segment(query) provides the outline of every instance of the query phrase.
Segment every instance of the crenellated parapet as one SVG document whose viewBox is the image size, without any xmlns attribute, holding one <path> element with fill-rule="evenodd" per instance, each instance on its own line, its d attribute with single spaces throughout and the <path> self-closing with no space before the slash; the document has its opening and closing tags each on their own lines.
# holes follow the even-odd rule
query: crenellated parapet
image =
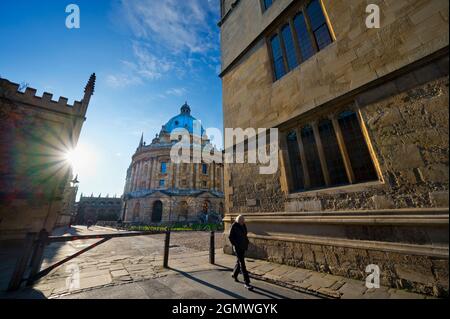
<svg viewBox="0 0 450 319">
<path fill-rule="evenodd" d="M 95 80 L 96 79 L 95 74 L 92 74 L 85 89 L 85 95 L 81 101 L 76 101 L 72 104 L 68 104 L 68 98 L 64 97 L 59 97 L 57 100 L 53 98 L 53 94 L 46 92 L 44 92 L 42 96 L 37 96 L 37 90 L 28 86 L 24 92 L 20 91 L 20 85 L 5 79 L 0 79 L 0 98 L 5 98 L 15 103 L 29 105 L 47 110 L 74 116 L 84 117 L 85 116 L 90 99 L 94 92 Z"/>
</svg>

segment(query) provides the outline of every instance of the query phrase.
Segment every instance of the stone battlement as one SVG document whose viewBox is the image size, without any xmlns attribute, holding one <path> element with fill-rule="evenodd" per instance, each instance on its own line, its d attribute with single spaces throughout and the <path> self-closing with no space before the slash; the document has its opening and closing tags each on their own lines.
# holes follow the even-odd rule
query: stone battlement
<svg viewBox="0 0 450 319">
<path fill-rule="evenodd" d="M 35 88 L 27 87 L 24 92 L 19 91 L 20 85 L 5 79 L 0 79 L 0 97 L 8 99 L 17 103 L 21 103 L 35 106 L 60 113 L 65 113 L 69 115 L 81 116 L 84 117 L 86 113 L 87 107 L 89 100 L 85 100 L 87 95 L 80 101 L 76 101 L 72 104 L 68 104 L 68 98 L 64 97 L 60 97 L 57 101 L 53 99 L 53 94 L 46 92 L 41 96 L 36 95 L 37 91 Z M 93 74 L 86 88 L 85 93 L 88 88 L 90 92 L 89 97 L 93 93 L 95 82 L 95 74 Z"/>
</svg>

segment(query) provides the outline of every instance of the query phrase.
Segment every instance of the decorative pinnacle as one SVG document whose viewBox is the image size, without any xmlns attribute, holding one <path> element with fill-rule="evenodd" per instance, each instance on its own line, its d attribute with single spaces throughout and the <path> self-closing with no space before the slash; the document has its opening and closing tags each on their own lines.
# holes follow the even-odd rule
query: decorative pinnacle
<svg viewBox="0 0 450 319">
<path fill-rule="evenodd" d="M 144 134 L 143 132 L 140 140 L 139 147 L 142 147 L 144 144 Z"/>
<path fill-rule="evenodd" d="M 84 91 L 86 95 L 92 96 L 93 95 L 95 90 L 96 75 L 94 72 L 90 77 L 88 82 L 86 86 Z"/>
</svg>

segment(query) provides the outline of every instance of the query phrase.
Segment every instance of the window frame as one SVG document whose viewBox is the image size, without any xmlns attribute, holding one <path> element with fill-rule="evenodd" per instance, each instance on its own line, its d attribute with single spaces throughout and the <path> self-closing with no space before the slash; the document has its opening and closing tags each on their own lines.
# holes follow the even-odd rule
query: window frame
<svg viewBox="0 0 450 319">
<path fill-rule="evenodd" d="M 201 167 L 202 173 L 202 174 L 206 176 L 207 175 L 209 175 L 209 169 L 207 164 L 203 163 Z"/>
<path fill-rule="evenodd" d="M 160 174 L 164 175 L 167 174 L 168 168 L 168 163 L 164 161 L 163 160 L 160 164 Z"/>
<path fill-rule="evenodd" d="M 383 183 L 383 178 L 380 167 L 359 107 L 356 103 L 337 108 L 333 111 L 326 114 L 313 115 L 308 116 L 301 120 L 294 121 L 281 129 L 280 140 L 280 152 L 283 172 L 280 177 L 285 179 L 286 190 L 288 194 L 300 194 L 312 191 L 323 190 L 339 187 L 347 187 L 356 185 L 376 182 Z M 367 147 L 371 162 L 374 168 L 375 179 L 366 181 L 357 181 L 351 165 L 351 161 L 338 120 L 339 115 L 345 111 L 351 111 L 356 115 L 361 132 L 363 141 Z M 331 181 L 328 166 L 321 139 L 318 124 L 323 120 L 330 120 L 335 134 L 348 182 L 343 184 L 333 184 Z M 324 179 L 324 185 L 319 187 L 314 188 L 310 187 L 308 164 L 303 146 L 303 142 L 301 136 L 301 130 L 308 125 L 312 126 L 316 143 L 316 146 Z M 290 132 L 295 132 L 297 135 L 297 141 L 300 153 L 300 168 L 303 172 L 303 185 L 294 190 L 296 183 L 293 179 L 293 175 L 290 157 L 290 148 L 288 150 L 287 137 Z"/>
<path fill-rule="evenodd" d="M 276 25 L 268 30 L 265 39 L 267 49 L 268 49 L 273 82 L 276 82 L 284 77 L 292 71 L 298 68 L 306 61 L 319 52 L 325 50 L 328 46 L 336 41 L 336 39 L 326 10 L 322 0 L 308 0 L 302 2 L 289 11 Z M 324 17 L 324 22 L 327 27 L 331 40 L 330 44 L 320 50 L 314 33 L 312 29 L 311 22 L 307 10 L 308 6 L 314 1 L 318 1 Z M 298 40 L 298 36 L 296 28 L 295 29 L 294 18 L 301 12 L 305 20 L 308 35 L 314 52 L 308 59 L 304 59 Z M 286 49 L 281 31 L 288 23 L 290 25 L 292 40 L 294 43 L 297 66 L 291 69 L 290 70 L 287 58 Z M 283 76 L 277 78 L 276 74 L 272 49 L 271 40 L 274 36 L 278 36 L 280 43 L 284 64 L 285 72 Z M 263 7 L 263 0 L 261 0 L 261 4 Z"/>
<path fill-rule="evenodd" d="M 276 0 L 272 0 L 272 4 L 271 2 L 270 6 L 266 7 L 265 0 L 260 0 L 261 10 L 263 14 L 269 10 L 273 5 Z"/>
</svg>

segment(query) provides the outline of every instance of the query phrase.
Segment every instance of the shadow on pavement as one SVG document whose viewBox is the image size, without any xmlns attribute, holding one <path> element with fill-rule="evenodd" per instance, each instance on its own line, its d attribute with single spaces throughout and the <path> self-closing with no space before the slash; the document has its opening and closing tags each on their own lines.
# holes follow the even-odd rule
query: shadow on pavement
<svg viewBox="0 0 450 319">
<path fill-rule="evenodd" d="M 26 289 L 22 289 L 15 292 L 4 293 L 0 293 L 0 299 L 13 300 L 38 300 L 47 299 L 47 298 L 41 291 L 31 288 L 24 288 Z"/>
<path fill-rule="evenodd" d="M 254 286 L 254 288 L 253 292 L 273 299 L 275 298 L 286 299 L 291 299 L 287 297 L 259 287 Z M 225 266 L 218 264 L 216 264 L 214 265 L 223 269 L 219 271 L 230 271 L 230 273 L 234 270 L 230 267 Z"/>
<path fill-rule="evenodd" d="M 247 299 L 240 295 L 225 289 L 217 286 L 205 281 L 195 277 L 185 272 L 169 267 L 169 269 L 174 271 L 184 276 L 189 279 L 209 287 L 215 289 L 232 297 L 240 299 Z M 285 296 L 253 285 L 254 289 L 250 292 L 263 296 L 264 296 L 270 299 L 291 299 Z M 217 266 L 223 268 L 217 271 L 223 272 L 228 271 L 232 272 L 232 268 L 221 265 L 214 264 Z"/>
</svg>

